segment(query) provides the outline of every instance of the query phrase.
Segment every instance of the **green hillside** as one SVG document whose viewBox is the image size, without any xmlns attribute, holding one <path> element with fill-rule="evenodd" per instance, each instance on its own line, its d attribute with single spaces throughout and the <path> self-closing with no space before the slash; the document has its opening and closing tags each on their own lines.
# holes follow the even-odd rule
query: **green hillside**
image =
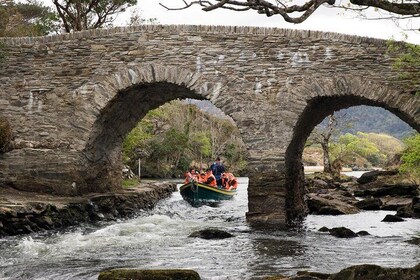
<svg viewBox="0 0 420 280">
<path fill-rule="evenodd" d="M 345 128 L 342 132 L 343 134 L 348 133 L 355 134 L 360 131 L 367 133 L 382 133 L 394 136 L 399 139 L 402 139 L 412 134 L 414 131 L 409 125 L 387 110 L 379 107 L 365 106 L 356 106 L 341 110 L 336 113 L 338 119 L 343 119 L 347 122 L 349 122 L 353 125 L 349 128 Z"/>
</svg>

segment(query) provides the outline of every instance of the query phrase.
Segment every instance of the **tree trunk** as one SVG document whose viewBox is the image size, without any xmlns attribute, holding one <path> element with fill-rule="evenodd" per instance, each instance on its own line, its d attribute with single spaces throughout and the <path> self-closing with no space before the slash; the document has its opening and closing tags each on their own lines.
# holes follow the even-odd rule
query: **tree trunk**
<svg viewBox="0 0 420 280">
<path fill-rule="evenodd" d="M 329 152 L 328 143 L 323 143 L 321 144 L 323 151 L 323 158 L 324 168 L 324 172 L 333 174 L 332 173 L 332 170 L 330 161 Z"/>
</svg>

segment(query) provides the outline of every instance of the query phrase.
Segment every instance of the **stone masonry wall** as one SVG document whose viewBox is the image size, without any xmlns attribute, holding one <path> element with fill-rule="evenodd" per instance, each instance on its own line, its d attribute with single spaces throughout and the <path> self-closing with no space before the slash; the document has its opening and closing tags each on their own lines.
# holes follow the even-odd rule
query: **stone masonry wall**
<svg viewBox="0 0 420 280">
<path fill-rule="evenodd" d="M 0 38 L 6 57 L 0 64 L 0 114 L 8 119 L 12 126 L 14 137 L 12 150 L 0 155 L 0 184 L 7 184 L 22 189 L 70 194 L 119 189 L 120 154 L 122 139 L 149 110 L 177 98 L 208 99 L 234 119 L 248 148 L 250 165 L 249 208 L 248 219 L 257 223 L 282 224 L 303 214 L 305 209 L 302 191 L 300 155 L 305 137 L 320 120 L 332 111 L 350 106 L 364 104 L 380 106 L 388 109 L 420 131 L 420 97 L 409 93 L 408 83 L 395 79 L 399 75 L 392 68 L 392 58 L 386 53 L 386 41 L 332 33 L 266 28 L 210 26 L 162 26 L 158 25 L 100 30 L 36 38 Z"/>
</svg>

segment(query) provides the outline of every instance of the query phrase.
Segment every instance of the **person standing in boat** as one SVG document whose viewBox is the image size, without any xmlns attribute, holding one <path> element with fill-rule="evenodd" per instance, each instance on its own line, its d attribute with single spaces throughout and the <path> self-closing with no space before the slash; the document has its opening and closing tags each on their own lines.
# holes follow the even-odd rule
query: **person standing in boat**
<svg viewBox="0 0 420 280">
<path fill-rule="evenodd" d="M 215 178 L 216 178 L 216 182 L 218 187 L 222 187 L 222 175 L 225 171 L 225 167 L 223 165 L 220 160 L 220 157 L 217 157 L 216 160 L 210 167 Z"/>
</svg>

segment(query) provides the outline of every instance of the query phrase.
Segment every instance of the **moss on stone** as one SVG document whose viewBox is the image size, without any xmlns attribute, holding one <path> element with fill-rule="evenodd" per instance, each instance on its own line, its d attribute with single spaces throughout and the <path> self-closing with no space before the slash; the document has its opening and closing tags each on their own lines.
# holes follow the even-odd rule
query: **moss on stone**
<svg viewBox="0 0 420 280">
<path fill-rule="evenodd" d="M 182 269 L 169 269 L 147 270 L 121 269 L 113 269 L 115 270 L 104 271 L 99 274 L 98 280 L 123 280 L 127 279 L 138 280 L 199 280 L 201 279 L 199 275 L 196 271 L 192 270 Z"/>
<path fill-rule="evenodd" d="M 10 145 L 12 138 L 12 130 L 9 122 L 6 117 L 0 116 L 0 153 L 2 153 L 6 152 L 10 149 Z"/>
</svg>

